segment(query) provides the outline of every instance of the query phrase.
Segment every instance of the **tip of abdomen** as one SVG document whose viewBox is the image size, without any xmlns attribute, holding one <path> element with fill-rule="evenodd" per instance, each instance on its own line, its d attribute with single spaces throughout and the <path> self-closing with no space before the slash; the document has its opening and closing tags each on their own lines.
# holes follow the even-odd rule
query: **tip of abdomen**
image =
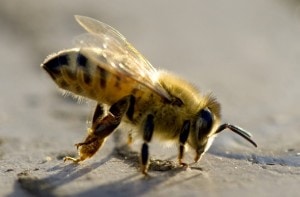
<svg viewBox="0 0 300 197">
<path fill-rule="evenodd" d="M 41 65 L 41 67 L 45 69 L 50 76 L 51 76 L 54 80 L 56 76 L 61 74 L 61 71 L 62 67 L 68 67 L 70 63 L 69 61 L 70 61 L 69 53 L 68 53 L 65 51 L 54 54 L 53 54 L 46 58 L 44 62 Z"/>
<path fill-rule="evenodd" d="M 94 94 L 93 96 L 90 90 L 93 89 L 93 82 L 90 68 L 90 64 L 86 56 L 80 52 L 80 49 L 74 48 L 73 49 L 65 50 L 49 56 L 41 65 L 42 68 L 44 68 L 58 86 L 63 89 L 76 94 L 94 99 Z"/>
</svg>

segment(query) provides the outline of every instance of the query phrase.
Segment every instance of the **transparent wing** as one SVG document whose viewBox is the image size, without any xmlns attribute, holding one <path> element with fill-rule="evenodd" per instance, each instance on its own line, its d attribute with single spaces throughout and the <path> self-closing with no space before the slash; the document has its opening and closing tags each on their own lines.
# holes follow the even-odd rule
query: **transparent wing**
<svg viewBox="0 0 300 197">
<path fill-rule="evenodd" d="M 75 17 L 77 21 L 88 33 L 78 36 L 74 41 L 81 47 L 94 48 L 101 51 L 101 54 L 106 57 L 109 64 L 105 64 L 100 66 L 106 66 L 108 70 L 122 74 L 127 76 L 137 81 L 141 84 L 151 89 L 160 95 L 170 100 L 170 96 L 168 93 L 161 85 L 158 81 L 158 73 L 156 69 L 127 41 L 125 37 L 116 30 L 110 26 L 106 24 L 91 18 L 83 16 L 76 15 Z M 92 58 L 96 59 L 100 57 L 90 57 L 88 58 Z"/>
</svg>

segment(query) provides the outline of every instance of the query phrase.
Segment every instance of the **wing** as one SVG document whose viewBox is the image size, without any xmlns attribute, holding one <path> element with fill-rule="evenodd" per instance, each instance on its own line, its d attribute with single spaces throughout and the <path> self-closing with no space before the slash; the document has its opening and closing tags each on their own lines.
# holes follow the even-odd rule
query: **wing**
<svg viewBox="0 0 300 197">
<path fill-rule="evenodd" d="M 75 41 L 79 47 L 86 48 L 94 48 L 101 51 L 102 55 L 107 57 L 108 64 L 101 64 L 101 66 L 106 67 L 105 69 L 109 70 L 114 73 L 119 73 L 127 76 L 135 80 L 141 84 L 149 88 L 161 96 L 169 100 L 170 100 L 170 96 L 166 90 L 162 87 L 158 80 L 158 73 L 157 71 L 144 56 L 143 56 L 127 41 L 125 37 L 116 30 L 110 26 L 106 24 L 91 18 L 83 16 L 76 15 L 75 17 L 77 21 L 88 33 L 78 36 Z M 91 55 L 87 54 L 89 58 L 93 58 L 97 61 L 98 57 L 91 57 Z"/>
</svg>

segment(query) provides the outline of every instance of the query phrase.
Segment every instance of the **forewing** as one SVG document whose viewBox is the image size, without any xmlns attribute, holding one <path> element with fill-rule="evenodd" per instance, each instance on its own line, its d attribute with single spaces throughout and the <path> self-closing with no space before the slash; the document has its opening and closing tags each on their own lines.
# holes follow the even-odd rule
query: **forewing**
<svg viewBox="0 0 300 197">
<path fill-rule="evenodd" d="M 107 58 L 108 64 L 102 64 L 100 65 L 108 68 L 104 68 L 119 74 L 125 75 L 137 81 L 141 84 L 151 89 L 163 97 L 170 100 L 170 96 L 168 93 L 161 85 L 158 81 L 158 73 L 156 69 L 127 41 L 125 37 L 116 30 L 107 24 L 103 23 L 91 18 L 83 16 L 75 16 L 78 23 L 89 33 L 78 36 L 75 41 L 79 47 L 86 48 L 94 48 L 100 51 L 103 56 Z M 88 57 L 97 60 L 100 56 L 94 57 Z"/>
</svg>

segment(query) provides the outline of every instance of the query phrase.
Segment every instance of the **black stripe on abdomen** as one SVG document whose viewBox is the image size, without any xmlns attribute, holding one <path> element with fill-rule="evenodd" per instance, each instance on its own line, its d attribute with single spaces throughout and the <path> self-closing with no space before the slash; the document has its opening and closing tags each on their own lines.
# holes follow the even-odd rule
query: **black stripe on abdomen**
<svg viewBox="0 0 300 197">
<path fill-rule="evenodd" d="M 106 84 L 108 73 L 106 70 L 98 66 L 97 67 L 97 71 L 99 72 L 100 76 L 100 86 L 101 88 L 105 88 L 106 86 Z"/>
<path fill-rule="evenodd" d="M 55 78 L 55 74 L 56 75 L 60 74 L 60 70 L 62 66 L 68 66 L 69 62 L 69 56 L 67 54 L 63 54 L 63 55 L 56 56 L 49 60 L 45 63 L 44 63 L 42 67 L 50 74 L 52 78 Z"/>
<path fill-rule="evenodd" d="M 87 61 L 88 61 L 87 57 L 79 52 L 77 56 L 76 61 L 77 65 L 82 67 L 87 68 Z"/>
<path fill-rule="evenodd" d="M 89 85 L 90 84 L 92 80 L 91 79 L 91 74 L 89 73 L 90 69 L 89 71 L 88 58 L 86 56 L 79 52 L 77 56 L 76 61 L 78 67 L 77 68 L 82 70 L 83 74 L 83 79 L 85 84 Z"/>
</svg>

